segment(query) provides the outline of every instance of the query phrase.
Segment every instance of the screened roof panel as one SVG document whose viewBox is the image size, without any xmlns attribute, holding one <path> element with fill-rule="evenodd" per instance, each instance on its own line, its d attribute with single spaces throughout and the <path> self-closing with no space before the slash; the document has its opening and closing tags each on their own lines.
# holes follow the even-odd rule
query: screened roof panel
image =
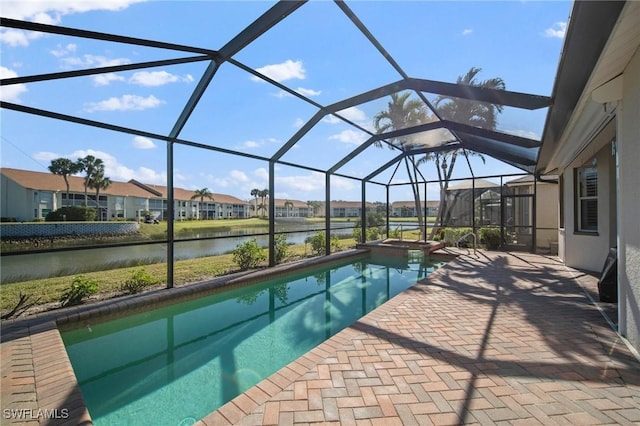
<svg viewBox="0 0 640 426">
<path fill-rule="evenodd" d="M 181 139 L 203 143 L 213 146 L 268 157 L 274 154 L 307 121 L 317 112 L 317 108 L 297 98 L 229 63 L 224 63 L 218 70 L 180 134 Z"/>
<path fill-rule="evenodd" d="M 336 173 L 361 179 L 382 166 L 390 160 L 401 153 L 400 149 L 393 148 L 389 145 L 385 144 L 377 145 L 372 143 L 365 145 L 361 145 L 358 150 L 354 150 L 347 157 L 348 161 L 338 164 L 339 168 L 336 169 Z"/>
<path fill-rule="evenodd" d="M 326 105 L 398 79 L 400 76 L 333 2 L 306 2 L 284 20 L 261 36 L 237 54 L 235 59 L 290 87 L 303 93 L 313 100 Z M 363 79 L 362 63 L 370 64 Z"/>
<path fill-rule="evenodd" d="M 323 118 L 290 149 L 280 159 L 285 162 L 292 163 L 324 170 L 328 169 L 365 141 L 370 138 L 370 135 L 351 125 L 347 124 L 331 115 Z"/>
<path fill-rule="evenodd" d="M 32 107 L 78 117 L 75 121 L 91 126 L 93 120 L 134 129 L 131 133 L 152 132 L 161 140 L 172 135 L 195 146 L 236 152 L 257 161 L 264 159 L 373 180 L 407 180 L 405 168 L 397 167 L 401 148 L 412 156 L 459 146 L 474 150 L 524 170 L 533 170 L 549 98 L 525 93 L 549 93 L 553 74 L 541 79 L 536 60 L 549 51 L 540 40 L 542 28 L 527 27 L 529 18 L 543 11 L 557 23 L 559 11 L 569 12 L 568 4 L 509 3 L 487 15 L 488 5 L 453 2 L 195 2 L 187 7 L 177 7 L 175 2 L 149 2 L 131 4 L 119 11 L 91 11 L 92 19 L 83 19 L 83 11 L 61 16 L 64 27 L 51 26 L 58 33 L 32 39 L 31 51 L 47 52 L 45 61 L 24 61 L 17 50 L 3 48 L 3 66 L 23 62 L 16 74 L 30 79 L 16 104 L 5 104 L 7 108 L 39 115 Z M 484 90 L 456 83 L 471 69 L 483 69 L 471 83 L 478 84 L 493 77 L 504 79 L 506 90 Z M 494 122 L 474 121 L 474 111 L 493 109 L 502 104 Z M 509 48 L 495 49 L 495 41 L 504 36 L 504 28 L 511 28 Z M 503 60 L 507 51 L 509 67 L 490 67 L 494 60 Z M 442 95 L 455 102 L 455 109 L 438 99 Z M 128 69 L 147 61 L 155 62 L 146 68 Z M 91 39 L 84 30 L 104 32 Z M 209 168 L 228 169 L 229 164 L 212 164 Z M 44 77 L 41 73 L 75 72 Z M 125 43 L 124 36 L 144 39 Z M 3 93 L 7 93 L 7 77 L 3 76 Z M 562 43 L 554 43 L 556 58 Z M 197 159 L 192 162 L 206 168 L 206 163 Z M 80 71 L 95 68 L 93 76 Z M 256 79 L 256 72 L 271 80 Z M 24 28 L 33 28 L 29 22 L 25 17 Z M 526 28 L 527 35 L 517 32 Z"/>
<path fill-rule="evenodd" d="M 196 84 L 195 80 L 206 66 L 204 62 L 195 63 L 141 69 L 137 70 L 34 82 L 24 84 L 25 91 L 21 96 L 22 103 L 34 108 L 107 124 L 165 135 L 170 130 L 188 99 L 190 92 Z M 81 92 L 83 96 L 68 96 Z M 61 97 L 65 98 L 65 102 L 60 102 Z"/>
<path fill-rule="evenodd" d="M 100 19 L 93 20 L 91 30 L 148 39 L 162 40 L 166 42 L 196 46 L 217 50 L 270 8 L 277 1 L 271 0 L 237 2 L 231 1 L 191 1 L 180 7 L 180 13 L 173 13 L 162 4 L 165 2 L 145 2 L 141 4 L 132 4 L 128 6 L 127 13 L 100 13 Z M 86 22 L 81 14 L 70 14 L 64 18 L 64 26 L 83 28 Z M 170 28 L 180 28 L 180 31 L 171 31 Z"/>
</svg>

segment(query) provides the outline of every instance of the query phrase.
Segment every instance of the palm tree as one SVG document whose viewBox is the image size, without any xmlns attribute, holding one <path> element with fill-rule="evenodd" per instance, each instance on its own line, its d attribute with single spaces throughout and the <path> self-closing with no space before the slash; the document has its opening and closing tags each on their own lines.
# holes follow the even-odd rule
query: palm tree
<svg viewBox="0 0 640 426">
<path fill-rule="evenodd" d="M 377 113 L 374 117 L 374 126 L 378 134 L 389 132 L 415 126 L 428 122 L 430 118 L 425 106 L 419 99 L 409 99 L 411 92 L 405 92 L 400 94 L 396 93 L 391 95 L 391 100 L 388 104 L 388 109 Z M 423 237 L 424 221 L 423 211 L 421 207 L 420 194 L 417 177 L 417 166 L 414 160 L 408 157 L 404 157 L 405 165 L 410 182 L 414 198 L 421 238 Z M 395 139 L 394 142 L 402 147 L 409 145 L 410 139 Z M 381 146 L 381 142 L 376 142 L 376 146 Z"/>
<path fill-rule="evenodd" d="M 251 190 L 251 196 L 254 197 L 254 207 L 255 213 L 257 216 L 258 205 L 257 200 L 260 193 L 260 190 L 257 188 L 255 188 Z"/>
<path fill-rule="evenodd" d="M 269 194 L 269 190 L 267 189 L 263 189 L 258 192 L 258 195 L 261 199 L 261 204 L 257 207 L 262 210 L 263 210 L 263 217 L 265 216 L 264 212 L 268 209 L 266 209 L 265 199 L 268 198 Z"/>
<path fill-rule="evenodd" d="M 87 155 L 86 157 L 78 159 L 78 163 L 79 163 L 81 167 L 80 171 L 85 171 L 84 184 L 85 206 L 88 206 L 88 201 L 87 190 L 89 186 L 90 181 L 97 175 L 104 172 L 104 164 L 102 160 L 91 155 Z"/>
<path fill-rule="evenodd" d="M 62 176 L 65 182 L 66 186 L 66 194 L 67 206 L 71 205 L 70 204 L 70 185 L 68 179 L 69 176 L 77 173 L 82 170 L 82 165 L 69 159 L 65 158 L 59 158 L 51 161 L 51 164 L 48 168 L 51 173 Z"/>
<path fill-rule="evenodd" d="M 460 123 L 492 130 L 496 128 L 498 115 L 502 112 L 503 106 L 499 105 L 447 96 L 438 96 L 433 103 L 437 111 L 442 118 Z M 457 157 L 461 149 L 427 155 L 417 163 L 420 163 L 434 160 L 440 183 L 440 204 L 436 223 L 444 224 L 449 210 L 446 201 L 446 194 Z M 494 90 L 506 90 L 506 83 L 500 78 L 492 78 L 481 82 L 476 79 L 477 75 L 481 72 L 482 68 L 472 67 L 465 75 L 457 77 L 457 84 L 460 84 Z M 465 154 L 479 157 L 484 163 L 485 159 L 480 153 L 471 152 Z M 435 226 L 432 230 L 432 237 L 435 230 Z"/>
<path fill-rule="evenodd" d="M 204 202 L 204 198 L 207 198 L 211 200 L 211 201 L 215 201 L 213 195 L 213 194 L 207 187 L 197 190 L 194 191 L 194 195 L 191 198 L 191 200 L 198 199 L 199 197 L 200 201 L 200 206 L 201 220 L 205 219 L 204 218 L 204 215 L 202 207 L 202 205 Z"/>
<path fill-rule="evenodd" d="M 294 208 L 293 207 L 293 202 L 289 200 L 286 200 L 284 204 L 284 207 L 287 214 L 287 217 L 289 217 L 290 213 L 290 209 Z"/>
<path fill-rule="evenodd" d="M 95 199 L 96 207 L 96 212 L 98 213 L 100 212 L 99 201 L 99 196 L 100 190 L 106 190 L 112 183 L 109 177 L 104 177 L 104 169 L 101 172 L 92 176 L 88 184 L 89 187 L 96 190 L 96 195 Z M 102 217 L 98 214 L 99 221 Z"/>
</svg>

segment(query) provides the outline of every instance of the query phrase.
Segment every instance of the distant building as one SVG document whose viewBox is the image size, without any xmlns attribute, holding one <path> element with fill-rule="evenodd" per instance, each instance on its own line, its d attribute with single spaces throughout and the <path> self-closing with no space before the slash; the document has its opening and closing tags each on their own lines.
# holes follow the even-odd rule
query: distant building
<svg viewBox="0 0 640 426">
<path fill-rule="evenodd" d="M 417 217 L 417 212 L 415 206 L 415 201 L 396 201 L 391 203 L 391 216 L 396 217 Z M 439 201 L 427 201 L 426 210 L 424 207 L 422 208 L 423 214 L 429 217 L 433 217 L 437 215 L 439 205 Z M 424 205 L 424 202 L 421 203 Z"/>
<path fill-rule="evenodd" d="M 360 217 L 362 213 L 362 203 L 359 201 L 330 201 L 330 217 Z M 368 202 L 365 205 L 368 210 L 372 209 L 375 204 Z"/>
<path fill-rule="evenodd" d="M 43 220 L 48 213 L 64 206 L 81 206 L 85 204 L 84 177 L 69 176 L 69 197 L 68 201 L 66 186 L 62 176 L 47 173 L 7 168 L 0 168 L 0 216 L 7 218 L 14 218 L 19 221 Z M 167 220 L 167 186 L 145 184 L 132 179 L 127 182 L 113 181 L 108 188 L 100 191 L 98 200 L 95 199 L 95 190 L 89 189 L 87 193 L 87 206 L 96 208 L 98 220 L 114 220 L 119 219 L 140 220 L 147 211 L 154 219 Z M 175 220 L 244 218 L 249 217 L 249 203 L 240 199 L 226 194 L 212 193 L 213 200 L 205 198 L 201 202 L 199 198 L 191 199 L 196 193 L 192 190 L 174 188 L 174 212 Z"/>
<path fill-rule="evenodd" d="M 306 202 L 298 200 L 282 199 L 275 199 L 275 217 L 313 217 L 313 208 Z"/>
</svg>

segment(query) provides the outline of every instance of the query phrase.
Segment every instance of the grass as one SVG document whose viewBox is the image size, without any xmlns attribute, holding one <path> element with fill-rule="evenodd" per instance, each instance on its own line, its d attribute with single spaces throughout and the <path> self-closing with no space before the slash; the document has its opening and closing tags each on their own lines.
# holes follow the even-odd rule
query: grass
<svg viewBox="0 0 640 426">
<path fill-rule="evenodd" d="M 98 294 L 89 300 L 98 300 L 125 294 L 119 287 L 136 271 L 142 268 L 151 276 L 154 282 L 159 283 L 152 288 L 164 288 L 166 284 L 166 262 L 147 265 L 119 268 L 109 270 L 12 283 L 1 285 L 1 292 L 0 309 L 3 314 L 13 308 L 19 300 L 21 293 L 30 295 L 32 299 L 39 298 L 37 306 L 51 304 L 50 308 L 59 307 L 59 299 L 62 294 L 70 285 L 75 276 L 80 275 L 98 282 Z M 234 272 L 238 271 L 237 265 L 233 262 L 231 253 L 214 256 L 176 261 L 174 265 L 174 285 L 178 286 L 203 281 Z M 289 245 L 289 255 L 285 261 L 290 261 L 309 256 L 310 248 L 304 244 Z M 355 246 L 355 239 L 340 239 L 340 250 L 351 248 Z M 268 266 L 265 262 L 262 266 Z"/>
</svg>

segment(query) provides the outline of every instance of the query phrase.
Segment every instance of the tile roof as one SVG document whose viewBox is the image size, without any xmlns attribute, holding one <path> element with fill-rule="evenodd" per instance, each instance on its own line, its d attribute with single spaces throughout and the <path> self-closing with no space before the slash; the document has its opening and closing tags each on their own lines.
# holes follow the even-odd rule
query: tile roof
<svg viewBox="0 0 640 426">
<path fill-rule="evenodd" d="M 50 173 L 32 171 L 8 168 L 0 168 L 0 173 L 24 187 L 32 190 L 55 191 L 66 192 L 66 186 L 63 177 L 54 175 Z M 144 198 L 167 198 L 167 187 L 159 185 L 145 184 L 132 179 L 130 182 L 113 181 L 109 187 L 101 191 L 101 194 L 115 196 L 128 196 Z M 236 197 L 225 194 L 213 193 L 214 201 L 219 203 L 232 204 L 247 204 L 247 202 Z M 77 176 L 68 176 L 70 192 L 79 193 L 84 193 L 84 178 Z M 195 193 L 194 191 L 181 188 L 174 188 L 174 198 L 177 200 L 186 201 L 191 200 Z M 89 189 L 89 194 L 95 193 L 93 189 Z"/>
<path fill-rule="evenodd" d="M 406 206 L 407 207 L 413 208 L 415 205 L 415 201 L 395 201 L 391 203 L 391 207 L 394 208 L 401 208 Z M 427 200 L 427 207 L 438 207 L 440 203 L 439 201 L 429 200 Z"/>
</svg>

